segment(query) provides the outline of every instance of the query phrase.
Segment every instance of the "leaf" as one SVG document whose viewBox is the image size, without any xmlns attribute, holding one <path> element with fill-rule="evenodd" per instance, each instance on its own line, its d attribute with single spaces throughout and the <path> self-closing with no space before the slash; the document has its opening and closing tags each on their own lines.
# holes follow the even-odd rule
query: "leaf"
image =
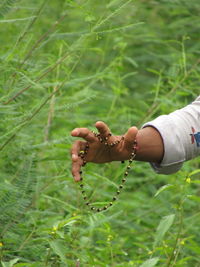
<svg viewBox="0 0 200 267">
<path fill-rule="evenodd" d="M 156 247 L 159 242 L 164 238 L 164 236 L 169 229 L 173 223 L 175 216 L 175 214 L 171 214 L 171 215 L 166 216 L 162 218 L 159 224 L 157 229 L 155 238 L 154 247 Z"/>
<path fill-rule="evenodd" d="M 58 240 L 52 240 L 54 241 L 50 241 L 49 243 L 52 249 L 56 255 L 58 255 L 63 263 L 67 264 L 67 260 L 65 256 L 66 250 L 66 248 L 62 242 Z M 67 265 L 65 266 L 67 267 Z"/>
<path fill-rule="evenodd" d="M 159 260 L 159 258 L 158 257 L 154 257 L 156 258 L 149 259 L 146 261 L 141 265 L 138 267 L 152 267 L 156 265 Z"/>
<path fill-rule="evenodd" d="M 30 16 L 32 17 L 20 18 L 12 19 L 4 20 L 0 20 L 0 23 L 13 23 L 14 21 L 14 23 L 22 21 L 34 19 L 36 16 Z"/>
<path fill-rule="evenodd" d="M 92 22 L 96 20 L 96 18 L 92 15 L 88 15 L 85 17 L 85 21 L 88 22 Z"/>
<path fill-rule="evenodd" d="M 16 267 L 39 267 L 40 266 L 41 267 L 41 265 L 39 265 L 40 263 L 39 262 L 29 263 L 25 262 L 27 263 L 18 263 L 13 266 Z"/>
<path fill-rule="evenodd" d="M 194 172 L 189 173 L 188 177 L 189 175 L 189 177 L 197 174 L 198 173 L 200 173 L 200 169 L 196 170 L 192 171 Z"/>
<path fill-rule="evenodd" d="M 200 202 L 200 197 L 193 195 L 187 195 L 187 198 L 193 200 L 197 202 Z"/>
<path fill-rule="evenodd" d="M 80 220 L 81 218 L 81 216 L 75 216 L 73 217 L 72 217 L 68 219 L 57 222 L 55 225 L 56 226 L 60 229 L 64 227 L 65 226 L 70 225 L 77 222 L 77 220 Z"/>
<path fill-rule="evenodd" d="M 191 180 L 191 183 L 196 184 L 200 184 L 200 180 Z"/>
<path fill-rule="evenodd" d="M 13 267 L 15 263 L 17 263 L 18 260 L 19 262 L 19 258 L 16 258 L 8 262 L 2 262 L 1 260 L 2 267 Z"/>
<path fill-rule="evenodd" d="M 154 196 L 155 197 L 156 197 L 162 192 L 170 188 L 174 187 L 174 185 L 168 184 L 166 185 L 165 185 L 158 189 L 158 190 Z"/>
<path fill-rule="evenodd" d="M 137 62 L 133 59 L 129 57 L 125 57 L 126 60 L 131 64 L 132 64 L 133 67 L 138 68 L 138 66 Z"/>
</svg>

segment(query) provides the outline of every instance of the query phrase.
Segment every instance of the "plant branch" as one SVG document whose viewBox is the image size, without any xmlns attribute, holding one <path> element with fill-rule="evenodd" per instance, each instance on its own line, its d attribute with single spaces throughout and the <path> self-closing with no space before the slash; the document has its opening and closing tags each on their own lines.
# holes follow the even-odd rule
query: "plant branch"
<svg viewBox="0 0 200 267">
<path fill-rule="evenodd" d="M 48 68 L 45 72 L 36 79 L 35 78 L 34 83 L 39 81 L 43 78 L 49 73 L 52 71 L 67 58 L 69 55 L 67 52 L 61 59 L 56 62 L 53 66 Z M 14 100 L 23 93 L 32 87 L 32 85 L 30 85 L 22 89 L 7 101 L 2 104 L 6 105 L 13 101 Z"/>
<path fill-rule="evenodd" d="M 200 61 L 200 59 L 199 58 L 196 62 L 191 68 L 184 76 L 177 85 L 176 85 L 164 96 L 167 98 L 168 98 L 178 89 L 179 85 L 186 81 L 187 79 L 195 68 L 199 65 Z M 150 107 L 145 116 L 145 117 L 137 124 L 142 125 L 152 117 L 160 107 L 162 103 L 158 103 L 154 102 L 152 106 Z"/>
</svg>

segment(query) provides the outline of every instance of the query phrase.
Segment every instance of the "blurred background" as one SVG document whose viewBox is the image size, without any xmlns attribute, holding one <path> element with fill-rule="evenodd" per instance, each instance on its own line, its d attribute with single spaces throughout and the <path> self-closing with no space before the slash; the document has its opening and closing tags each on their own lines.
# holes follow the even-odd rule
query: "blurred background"
<svg viewBox="0 0 200 267">
<path fill-rule="evenodd" d="M 70 170 L 70 148 L 74 140 L 69 134 L 74 127 L 88 127 L 94 131 L 94 123 L 99 120 L 105 121 L 115 135 L 124 133 L 129 127 L 134 125 L 140 128 L 144 123 L 162 114 L 167 114 L 190 103 L 199 95 L 200 57 L 200 44 L 199 40 L 200 24 L 200 6 L 198 0 L 134 0 L 103 0 L 99 1 L 85 0 L 36 0 L 32 1 L 18 0 L 2 0 L 0 4 L 0 246 L 0 262 L 3 267 L 84 266 L 119 266 L 150 267 L 157 266 L 200 267 L 200 245 L 199 222 L 200 216 L 199 159 L 186 163 L 179 173 L 167 176 L 155 174 L 148 163 L 135 162 L 133 169 L 130 173 L 126 187 L 116 204 L 109 210 L 99 214 L 91 213 L 84 204 L 78 185 L 74 183 Z M 109 201 L 119 183 L 125 167 L 117 163 L 100 165 L 88 164 L 84 172 L 88 193 L 97 206 Z"/>
</svg>

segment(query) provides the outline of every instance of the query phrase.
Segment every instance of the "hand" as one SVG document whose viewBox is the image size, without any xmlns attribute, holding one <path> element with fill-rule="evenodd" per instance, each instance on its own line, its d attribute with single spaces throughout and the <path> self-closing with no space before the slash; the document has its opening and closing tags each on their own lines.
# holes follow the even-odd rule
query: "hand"
<svg viewBox="0 0 200 267">
<path fill-rule="evenodd" d="M 82 137 L 85 141 L 78 140 L 74 142 L 71 150 L 72 164 L 72 174 L 76 182 L 80 180 L 80 171 L 83 164 L 83 159 L 79 157 L 80 151 L 84 150 L 88 142 L 89 145 L 89 149 L 85 159 L 87 162 L 100 163 L 104 163 L 114 161 L 121 161 L 129 159 L 133 150 L 133 146 L 138 130 L 136 127 L 131 127 L 124 136 L 124 139 L 118 144 L 112 147 L 107 146 L 103 143 L 101 143 L 97 137 L 90 130 L 86 128 L 77 128 L 72 131 L 71 134 L 74 137 Z M 99 121 L 95 125 L 98 131 L 102 138 L 108 137 L 110 131 L 107 125 L 103 122 Z M 113 142 L 120 140 L 122 136 L 113 136 L 113 135 L 109 137 L 108 143 Z"/>
</svg>

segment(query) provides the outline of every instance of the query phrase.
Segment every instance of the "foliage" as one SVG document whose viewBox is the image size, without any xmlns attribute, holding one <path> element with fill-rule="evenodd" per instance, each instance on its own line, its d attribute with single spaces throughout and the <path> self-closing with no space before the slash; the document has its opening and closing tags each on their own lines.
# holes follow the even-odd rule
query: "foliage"
<svg viewBox="0 0 200 267">
<path fill-rule="evenodd" d="M 132 124 L 141 127 L 143 123 L 161 114 L 166 114 L 191 102 L 199 93 L 199 53 L 200 45 L 198 39 L 200 20 L 199 16 L 200 6 L 197 0 L 154 1 L 110 0 L 95 1 L 89 0 L 31 1 L 20 1 L 4 1 L 0 6 L 1 47 L 0 54 L 0 149 L 1 153 L 0 164 L 0 261 L 2 266 L 28 267 L 87 266 L 129 266 L 140 267 L 147 266 L 174 267 L 199 266 L 200 259 L 199 208 L 199 159 L 187 162 L 177 174 L 167 176 L 155 174 L 147 163 L 136 162 L 129 178 L 126 189 L 121 196 L 120 201 L 109 210 L 100 214 L 91 214 L 82 202 L 80 193 L 70 174 L 70 148 L 73 141 L 69 132 L 76 127 L 88 127 L 93 128 L 94 122 L 100 119 L 108 123 L 115 134 L 124 133 Z M 115 189 L 114 184 L 119 182 L 124 167 L 115 163 L 97 166 L 91 164 L 87 166 L 85 175 L 92 198 L 97 202 L 106 202 Z"/>
</svg>

